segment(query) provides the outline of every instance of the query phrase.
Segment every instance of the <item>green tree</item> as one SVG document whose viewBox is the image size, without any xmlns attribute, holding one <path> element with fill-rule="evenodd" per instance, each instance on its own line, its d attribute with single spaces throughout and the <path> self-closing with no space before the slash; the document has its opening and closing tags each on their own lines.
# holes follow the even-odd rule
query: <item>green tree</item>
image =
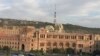
<svg viewBox="0 0 100 56">
<path fill-rule="evenodd" d="M 40 53 L 43 54 L 44 54 L 43 48 L 41 48 Z"/>
<path fill-rule="evenodd" d="M 54 53 L 60 53 L 62 51 L 60 49 L 56 48 L 55 48 L 51 51 Z"/>
<path fill-rule="evenodd" d="M 2 52 L 2 47 L 0 47 L 0 52 Z"/>
<path fill-rule="evenodd" d="M 48 53 L 52 53 L 52 49 L 49 49 L 45 51 Z"/>
<path fill-rule="evenodd" d="M 0 45 L 0 50 L 2 50 L 2 47 Z"/>
<path fill-rule="evenodd" d="M 10 48 L 8 46 L 4 46 L 2 49 L 7 55 L 8 56 L 9 56 L 10 52 Z"/>
<path fill-rule="evenodd" d="M 71 48 L 67 48 L 66 50 L 65 48 L 65 53 L 68 54 L 74 54 L 75 52 L 75 50 Z"/>
<path fill-rule="evenodd" d="M 100 55 L 100 50 L 94 50 L 92 54 L 93 56 Z"/>
<path fill-rule="evenodd" d="M 8 51 L 11 49 L 7 46 L 5 46 L 4 45 L 3 50 Z"/>
<path fill-rule="evenodd" d="M 66 49 L 62 48 L 60 49 L 60 53 L 65 54 L 65 50 Z"/>
<path fill-rule="evenodd" d="M 32 49 L 31 48 L 30 53 L 33 53 L 36 52 Z"/>
</svg>

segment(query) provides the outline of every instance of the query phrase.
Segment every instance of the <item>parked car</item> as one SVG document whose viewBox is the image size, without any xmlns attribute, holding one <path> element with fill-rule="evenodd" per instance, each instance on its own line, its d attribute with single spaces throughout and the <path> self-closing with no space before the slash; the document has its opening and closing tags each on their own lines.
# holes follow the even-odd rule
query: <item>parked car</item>
<svg viewBox="0 0 100 56">
<path fill-rule="evenodd" d="M 18 56 L 24 56 L 24 54 L 18 54 Z"/>
<path fill-rule="evenodd" d="M 13 54 L 10 56 L 19 56 L 17 54 Z"/>
<path fill-rule="evenodd" d="M 29 53 L 28 56 L 35 56 L 35 54 Z"/>
</svg>

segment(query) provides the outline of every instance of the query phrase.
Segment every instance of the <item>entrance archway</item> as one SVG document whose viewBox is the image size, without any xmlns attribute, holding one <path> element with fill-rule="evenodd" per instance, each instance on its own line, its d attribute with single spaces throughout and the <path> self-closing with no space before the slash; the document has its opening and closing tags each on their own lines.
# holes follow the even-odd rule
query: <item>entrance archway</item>
<svg viewBox="0 0 100 56">
<path fill-rule="evenodd" d="M 21 49 L 23 52 L 25 50 L 25 46 L 26 45 L 22 44 Z"/>
</svg>

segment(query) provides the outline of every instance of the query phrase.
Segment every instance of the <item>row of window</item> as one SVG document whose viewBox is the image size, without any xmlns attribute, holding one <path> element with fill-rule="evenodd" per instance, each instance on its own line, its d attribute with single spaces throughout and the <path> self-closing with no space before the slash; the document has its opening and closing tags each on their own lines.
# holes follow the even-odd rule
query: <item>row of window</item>
<svg viewBox="0 0 100 56">
<path fill-rule="evenodd" d="M 2 27 L 2 29 L 7 29 L 11 30 L 15 29 L 19 29 L 19 27 L 15 27 L 14 25 L 14 27 L 10 26 L 4 26 L 6 27 Z M 8 25 L 8 22 L 4 22 L 7 23 Z"/>
<path fill-rule="evenodd" d="M 40 37 L 41 38 L 46 38 L 44 37 L 51 38 L 55 38 L 59 37 L 59 39 L 65 39 L 63 38 L 68 39 L 78 39 L 77 38 L 77 36 L 75 36 L 63 35 L 48 35 L 46 36 L 45 34 L 41 34 Z M 79 37 L 78 40 L 79 39 L 83 40 L 84 38 L 84 36 L 78 36 Z M 89 36 L 89 40 L 92 40 L 92 36 Z"/>
<path fill-rule="evenodd" d="M 16 42 L 0 42 L 0 44 L 15 44 L 15 45 L 20 43 Z"/>
<path fill-rule="evenodd" d="M 16 48 L 18 49 L 18 46 L 8 46 L 8 47 L 17 49 Z M 6 45 L 0 45 L 0 47 L 4 47 Z"/>
<path fill-rule="evenodd" d="M 5 38 L 0 38 L 0 40 L 19 40 L 15 38 L 11 38 L 7 39 L 9 37 Z"/>
<path fill-rule="evenodd" d="M 0 32 L 5 33 L 8 35 L 19 34 L 19 32 L 15 31 L 13 31 L 5 30 Z"/>
<path fill-rule="evenodd" d="M 47 44 L 43 43 L 40 43 L 41 48 L 42 47 L 46 45 L 49 46 L 53 45 L 54 46 L 58 46 L 58 45 L 63 47 L 64 45 L 68 47 L 73 46 L 71 47 L 76 47 L 76 44 L 79 48 L 83 48 L 83 44 L 78 44 L 74 43 L 70 44 L 71 43 L 65 43 L 65 44 L 61 42 L 61 43 L 54 42 L 52 45 L 49 41 Z"/>
</svg>

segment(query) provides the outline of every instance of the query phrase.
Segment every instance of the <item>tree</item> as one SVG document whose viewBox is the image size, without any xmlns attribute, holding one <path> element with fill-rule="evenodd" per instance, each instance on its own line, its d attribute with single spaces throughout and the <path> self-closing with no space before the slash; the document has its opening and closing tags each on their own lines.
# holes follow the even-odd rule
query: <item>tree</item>
<svg viewBox="0 0 100 56">
<path fill-rule="evenodd" d="M 62 48 L 60 49 L 60 53 L 65 54 L 65 50 L 66 49 Z"/>
<path fill-rule="evenodd" d="M 94 50 L 92 54 L 93 56 L 100 55 L 100 50 Z"/>
<path fill-rule="evenodd" d="M 5 53 L 6 51 L 7 56 L 8 56 L 10 52 L 10 48 L 7 46 L 5 46 L 2 48 Z"/>
<path fill-rule="evenodd" d="M 71 48 L 67 48 L 65 51 L 66 54 L 74 54 L 75 52 L 75 50 Z"/>
<path fill-rule="evenodd" d="M 2 50 L 2 47 L 0 45 L 0 50 Z"/>
<path fill-rule="evenodd" d="M 52 49 L 49 49 L 45 51 L 48 53 L 52 53 Z"/>
<path fill-rule="evenodd" d="M 7 46 L 5 46 L 4 45 L 3 50 L 8 51 L 11 49 Z"/>
<path fill-rule="evenodd" d="M 30 53 L 36 52 L 32 49 L 31 48 Z"/>
<path fill-rule="evenodd" d="M 0 52 L 2 52 L 2 47 L 0 45 Z"/>
<path fill-rule="evenodd" d="M 60 53 L 61 50 L 57 48 L 55 48 L 51 51 L 54 53 Z"/>
</svg>

